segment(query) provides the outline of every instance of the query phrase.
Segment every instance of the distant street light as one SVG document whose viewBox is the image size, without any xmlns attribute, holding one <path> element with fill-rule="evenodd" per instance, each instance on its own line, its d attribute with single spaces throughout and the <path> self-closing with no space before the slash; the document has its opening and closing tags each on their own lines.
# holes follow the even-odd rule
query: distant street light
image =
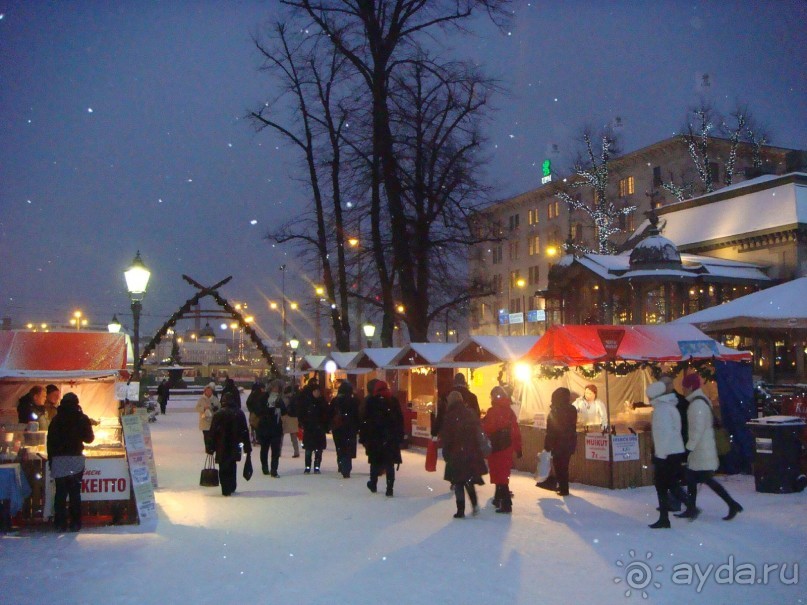
<svg viewBox="0 0 807 605">
<path fill-rule="evenodd" d="M 82 311 L 76 310 L 73 314 L 73 318 L 70 319 L 70 325 L 75 326 L 78 332 L 82 326 L 87 326 L 88 321 L 83 315 Z"/>
<path fill-rule="evenodd" d="M 298 339 L 293 338 L 289 340 L 289 345 L 292 350 L 292 365 L 291 370 L 293 376 L 296 369 L 296 357 L 298 348 L 300 343 Z"/>
<path fill-rule="evenodd" d="M 110 322 L 107 327 L 109 333 L 119 333 L 122 327 L 115 314 Z"/>
<path fill-rule="evenodd" d="M 376 326 L 370 323 L 366 323 L 363 327 L 363 332 L 367 340 L 367 348 L 372 348 L 372 339 L 375 333 Z"/>
<path fill-rule="evenodd" d="M 151 273 L 146 267 L 141 258 L 138 250 L 130 268 L 125 271 L 124 274 L 130 298 L 133 317 L 133 339 L 134 369 L 132 379 L 139 382 L 140 378 L 139 337 L 139 327 L 140 315 L 142 308 L 142 301 L 145 295 Z"/>
</svg>

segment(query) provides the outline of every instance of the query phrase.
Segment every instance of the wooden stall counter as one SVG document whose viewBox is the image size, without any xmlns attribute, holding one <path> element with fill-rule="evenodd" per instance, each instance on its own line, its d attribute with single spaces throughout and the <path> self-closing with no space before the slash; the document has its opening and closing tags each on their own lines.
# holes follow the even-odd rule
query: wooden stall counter
<svg viewBox="0 0 807 605">
<path fill-rule="evenodd" d="M 608 458 L 608 442 L 610 437 L 614 451 L 613 474 L 613 488 L 620 489 L 653 485 L 652 448 L 652 434 L 648 431 L 643 431 L 633 434 L 603 435 L 599 433 L 577 433 L 577 448 L 570 462 L 570 482 L 608 488 L 611 481 Z M 537 468 L 538 456 L 542 450 L 547 430 L 528 425 L 520 425 L 522 440 L 522 459 L 515 459 L 515 469 L 535 474 Z"/>
</svg>

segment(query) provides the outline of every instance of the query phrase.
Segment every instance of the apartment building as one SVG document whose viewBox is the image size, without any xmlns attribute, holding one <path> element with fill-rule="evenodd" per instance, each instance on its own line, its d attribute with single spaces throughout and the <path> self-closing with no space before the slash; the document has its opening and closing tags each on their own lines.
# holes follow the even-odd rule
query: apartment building
<svg viewBox="0 0 807 605">
<path fill-rule="evenodd" d="M 471 304 L 470 329 L 472 334 L 538 334 L 543 332 L 545 324 L 545 292 L 548 287 L 549 269 L 563 256 L 567 240 L 571 240 L 578 246 L 596 250 L 596 232 L 590 217 L 583 211 L 571 211 L 557 195 L 561 190 L 587 204 L 593 204 L 593 191 L 589 188 L 571 188 L 566 178 L 550 173 L 551 180 L 533 190 L 493 204 L 480 213 L 479 220 L 494 226 L 501 240 L 477 245 L 471 253 L 469 266 L 472 277 L 491 284 L 494 295 L 476 299 Z M 612 238 L 613 244 L 621 245 L 639 225 L 650 208 L 660 209 L 678 202 L 676 197 L 662 187 L 667 181 L 676 184 L 695 183 L 692 195 L 699 195 L 704 192 L 687 149 L 679 138 L 675 136 L 609 161 L 608 195 L 618 208 L 636 206 L 634 213 L 620 219 L 621 232 Z M 761 151 L 762 168 L 753 168 L 753 149 L 743 144 L 738 151 L 733 177 L 734 184 L 761 174 L 783 174 L 804 168 L 806 154 L 802 151 L 766 146 Z M 727 140 L 713 139 L 710 143 L 710 170 L 715 190 L 724 186 L 730 146 Z"/>
</svg>

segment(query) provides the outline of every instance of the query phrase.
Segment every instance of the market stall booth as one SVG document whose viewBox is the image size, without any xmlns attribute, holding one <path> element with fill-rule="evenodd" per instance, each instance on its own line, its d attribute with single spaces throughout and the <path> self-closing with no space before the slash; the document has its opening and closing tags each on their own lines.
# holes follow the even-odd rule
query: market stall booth
<svg viewBox="0 0 807 605">
<path fill-rule="evenodd" d="M 446 392 L 446 388 L 451 384 L 453 368 L 441 366 L 441 361 L 455 348 L 455 344 L 441 343 L 410 343 L 402 348 L 389 362 L 387 369 L 397 371 L 398 397 L 401 404 L 405 423 L 405 429 L 409 443 L 425 447 L 431 438 L 431 415 L 435 408 L 438 393 Z"/>
<path fill-rule="evenodd" d="M 34 524 L 47 520 L 51 513 L 52 485 L 48 480 L 46 445 L 48 414 L 42 415 L 23 424 L 18 422 L 17 403 L 33 386 L 54 384 L 62 393 L 73 392 L 78 396 L 83 410 L 96 424 L 94 442 L 85 446 L 86 468 L 82 490 L 83 514 L 88 517 L 97 516 L 111 517 L 114 522 L 135 521 L 136 516 L 132 507 L 129 471 L 119 417 L 119 398 L 115 388 L 125 388 L 126 380 L 127 345 L 125 335 L 95 332 L 44 332 L 0 331 L 0 461 L 3 467 L 3 487 L 0 493 L 0 499 L 9 502 L 4 511 L 20 522 Z"/>
<path fill-rule="evenodd" d="M 693 326 L 664 324 L 639 326 L 587 325 L 552 326 L 520 361 L 533 367 L 516 388 L 516 397 L 521 401 L 520 418 L 525 455 L 516 463 L 519 469 L 534 472 L 538 453 L 542 451 L 551 392 L 562 386 L 571 389 L 573 400 L 582 395 L 586 385 L 594 385 L 598 399 L 602 401 L 603 418 L 594 425 L 579 426 L 577 450 L 570 465 L 571 480 L 600 487 L 621 488 L 652 484 L 652 436 L 650 432 L 650 409 L 644 390 L 665 365 L 680 372 L 686 364 L 709 362 L 717 374 L 732 371 L 719 363 L 750 361 L 750 354 L 724 347 Z M 705 388 L 708 395 L 723 406 L 737 406 L 736 393 L 716 389 L 711 381 Z M 750 365 L 743 367 L 750 379 Z M 750 389 L 746 398 L 753 399 Z"/>
</svg>

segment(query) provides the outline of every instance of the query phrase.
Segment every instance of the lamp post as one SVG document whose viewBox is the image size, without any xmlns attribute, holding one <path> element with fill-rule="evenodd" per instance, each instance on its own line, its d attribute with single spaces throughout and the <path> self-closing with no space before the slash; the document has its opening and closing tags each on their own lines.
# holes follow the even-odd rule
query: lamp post
<svg viewBox="0 0 807 605">
<path fill-rule="evenodd" d="M 119 333 L 122 327 L 115 314 L 110 322 L 107 326 L 109 333 Z"/>
<path fill-rule="evenodd" d="M 286 298 L 285 283 L 286 265 L 282 264 L 279 268 L 282 274 L 282 286 L 281 317 L 282 321 L 283 363 L 286 364 L 288 358 L 286 346 L 287 346 L 287 331 L 286 308 Z"/>
<path fill-rule="evenodd" d="M 296 369 L 296 359 L 297 349 L 299 346 L 299 340 L 295 338 L 289 339 L 289 345 L 292 350 L 292 366 L 291 370 L 293 376 Z"/>
<path fill-rule="evenodd" d="M 375 334 L 376 326 L 370 323 L 363 324 L 363 332 L 367 340 L 367 348 L 372 348 L 372 339 Z"/>
<path fill-rule="evenodd" d="M 138 250 L 131 266 L 124 273 L 125 278 L 130 298 L 133 317 L 133 339 L 134 369 L 132 379 L 139 382 L 140 378 L 139 335 L 139 329 L 140 313 L 142 309 L 142 303 L 151 274 L 142 261 Z"/>
<path fill-rule="evenodd" d="M 516 282 L 516 286 L 520 289 L 521 293 L 521 306 L 523 325 L 523 334 L 526 335 L 527 333 L 527 311 L 525 301 L 524 289 L 526 285 L 526 280 L 523 278 L 519 278 Z"/>
</svg>

